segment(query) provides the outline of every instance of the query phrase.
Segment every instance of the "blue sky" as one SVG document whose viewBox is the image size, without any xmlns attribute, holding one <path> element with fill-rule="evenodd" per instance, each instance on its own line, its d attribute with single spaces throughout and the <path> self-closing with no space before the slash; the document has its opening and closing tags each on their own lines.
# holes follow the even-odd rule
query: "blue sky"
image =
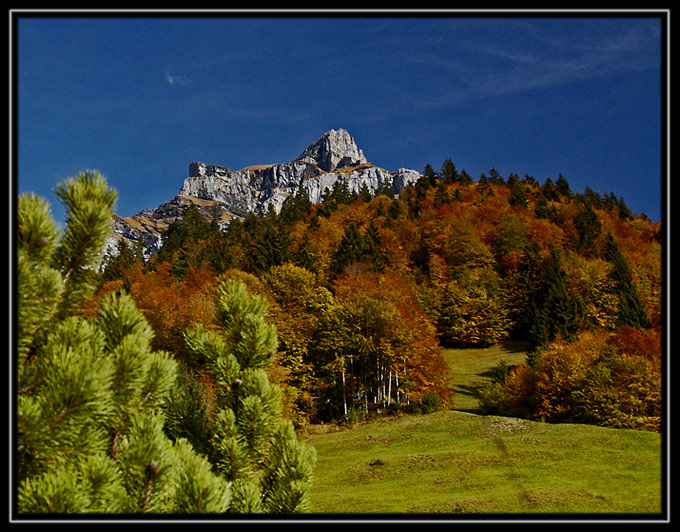
<svg viewBox="0 0 680 532">
<path fill-rule="evenodd" d="M 541 183 L 562 173 L 575 191 L 613 192 L 624 199 L 632 211 L 659 221 L 662 211 L 662 88 L 662 21 L 655 12 L 630 17 L 614 12 L 611 17 L 522 16 L 522 12 L 480 17 L 449 14 L 396 16 L 386 11 L 375 16 L 294 17 L 289 13 L 268 17 L 242 17 L 226 12 L 223 16 L 181 17 L 160 13 L 153 17 L 114 17 L 18 16 L 16 43 L 17 190 L 37 192 L 53 201 L 55 216 L 60 216 L 53 191 L 57 182 L 84 169 L 98 169 L 118 191 L 117 213 L 126 217 L 175 197 L 193 160 L 238 169 L 248 165 L 289 162 L 330 128 L 347 128 L 371 163 L 391 171 L 403 167 L 422 171 L 427 163 L 438 169 L 447 158 L 476 178 L 493 166 L 505 177 L 511 172 L 532 175 Z"/>
</svg>

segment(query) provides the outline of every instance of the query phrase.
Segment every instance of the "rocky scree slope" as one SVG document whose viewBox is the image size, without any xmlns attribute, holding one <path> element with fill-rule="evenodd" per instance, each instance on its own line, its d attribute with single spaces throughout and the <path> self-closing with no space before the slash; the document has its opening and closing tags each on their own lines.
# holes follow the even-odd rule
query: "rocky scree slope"
<svg viewBox="0 0 680 532">
<path fill-rule="evenodd" d="M 144 254 L 147 259 L 162 247 L 162 233 L 193 204 L 208 217 L 218 214 L 220 224 L 225 225 L 235 218 L 240 218 L 251 212 L 267 212 L 271 207 L 278 213 L 286 201 L 301 187 L 312 203 L 320 203 L 325 189 L 331 190 L 337 181 L 344 181 L 351 192 L 359 192 L 365 184 L 371 193 L 388 185 L 397 196 L 404 187 L 416 181 L 421 175 L 418 171 L 401 168 L 394 173 L 370 164 L 351 136 L 345 129 L 331 129 L 304 150 L 299 157 L 287 163 L 244 167 L 238 171 L 222 166 L 193 162 L 189 166 L 189 174 L 176 197 L 154 209 L 146 209 L 128 218 L 114 215 L 113 233 L 108 244 L 107 253 L 110 257 L 117 252 L 117 241 L 122 239 L 130 243 L 143 242 Z"/>
</svg>

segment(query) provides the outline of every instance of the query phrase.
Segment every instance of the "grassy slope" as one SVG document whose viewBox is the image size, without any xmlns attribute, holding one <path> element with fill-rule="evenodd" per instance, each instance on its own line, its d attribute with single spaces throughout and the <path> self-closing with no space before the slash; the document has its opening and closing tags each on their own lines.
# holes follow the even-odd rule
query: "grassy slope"
<svg viewBox="0 0 680 532">
<path fill-rule="evenodd" d="M 443 349 L 442 355 L 448 366 L 450 382 L 450 386 L 454 392 L 453 403 L 455 409 L 474 413 L 478 408 L 477 400 L 474 394 L 477 386 L 481 383 L 490 380 L 486 373 L 501 360 L 505 360 L 508 365 L 514 365 L 524 361 L 527 357 L 524 348 L 524 344 L 516 342 L 502 342 L 489 348 L 471 349 Z"/>
<path fill-rule="evenodd" d="M 378 421 L 326 433 L 308 434 L 303 438 L 317 448 L 318 458 L 310 499 L 312 513 L 352 514 L 372 513 L 447 514 L 522 514 L 660 513 L 661 509 L 661 436 L 656 433 L 570 424 L 552 425 L 510 418 L 477 415 L 459 411 L 443 411 L 434 414 L 402 417 L 388 421 Z M 447 351 L 444 356 L 452 369 L 452 388 L 465 392 L 483 379 L 483 373 L 502 358 L 511 363 L 519 362 L 524 355 L 511 344 L 483 350 Z M 474 411 L 476 404 L 473 396 L 459 393 L 454 408 Z"/>
<path fill-rule="evenodd" d="M 318 457 L 311 497 L 311 511 L 317 513 L 504 513 L 652 513 L 661 511 L 660 435 L 656 433 L 567 424 L 551 425 L 509 418 L 482 416 L 456 411 L 443 411 L 434 414 L 418 416 L 405 416 L 388 422 L 374 422 L 331 433 L 309 436 L 305 439 L 317 448 Z"/>
</svg>

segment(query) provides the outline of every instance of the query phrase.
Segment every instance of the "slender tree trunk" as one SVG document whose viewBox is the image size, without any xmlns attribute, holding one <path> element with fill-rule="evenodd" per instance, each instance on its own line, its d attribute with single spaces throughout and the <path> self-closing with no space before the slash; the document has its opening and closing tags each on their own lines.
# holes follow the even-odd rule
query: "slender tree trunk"
<svg viewBox="0 0 680 532">
<path fill-rule="evenodd" d="M 346 389 L 345 374 L 345 372 L 343 368 L 342 372 L 342 376 L 343 394 L 343 403 L 344 413 L 346 416 L 347 412 Z"/>
<path fill-rule="evenodd" d="M 391 368 L 388 375 L 388 381 L 387 400 L 387 406 L 390 406 L 391 402 L 391 395 L 392 377 L 392 373 Z"/>
<path fill-rule="evenodd" d="M 410 404 L 410 400 L 408 392 L 409 391 L 405 391 L 405 395 L 406 403 L 408 406 Z M 406 367 L 406 358 L 404 358 L 404 371 L 403 369 L 404 378 L 406 379 L 407 374 Z"/>
</svg>

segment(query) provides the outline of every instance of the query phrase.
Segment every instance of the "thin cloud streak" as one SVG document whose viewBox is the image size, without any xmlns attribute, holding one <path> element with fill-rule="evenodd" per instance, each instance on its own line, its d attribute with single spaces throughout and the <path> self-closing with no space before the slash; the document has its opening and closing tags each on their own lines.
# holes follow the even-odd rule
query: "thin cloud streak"
<svg viewBox="0 0 680 532">
<path fill-rule="evenodd" d="M 187 86 L 191 83 L 189 79 L 183 76 L 177 75 L 173 75 L 169 72 L 166 72 L 165 77 L 166 81 L 172 86 L 178 85 L 179 86 Z"/>
<path fill-rule="evenodd" d="M 525 50 L 516 44 L 510 45 L 505 48 L 498 44 L 484 44 L 477 40 L 456 41 L 456 45 L 464 49 L 477 60 L 464 62 L 441 53 L 415 54 L 405 59 L 410 62 L 429 67 L 448 70 L 460 80 L 443 88 L 456 87 L 421 101 L 422 108 L 433 108 L 449 106 L 472 100 L 521 92 L 529 90 L 563 86 L 574 82 L 602 78 L 626 72 L 637 72 L 658 66 L 658 51 L 654 48 L 659 44 L 654 39 L 654 31 L 632 30 L 619 34 L 592 38 L 587 42 L 571 43 L 566 53 L 563 41 L 530 31 L 532 26 L 521 26 L 530 36 L 524 41 L 531 45 Z M 534 46 L 538 41 L 540 48 Z"/>
</svg>

